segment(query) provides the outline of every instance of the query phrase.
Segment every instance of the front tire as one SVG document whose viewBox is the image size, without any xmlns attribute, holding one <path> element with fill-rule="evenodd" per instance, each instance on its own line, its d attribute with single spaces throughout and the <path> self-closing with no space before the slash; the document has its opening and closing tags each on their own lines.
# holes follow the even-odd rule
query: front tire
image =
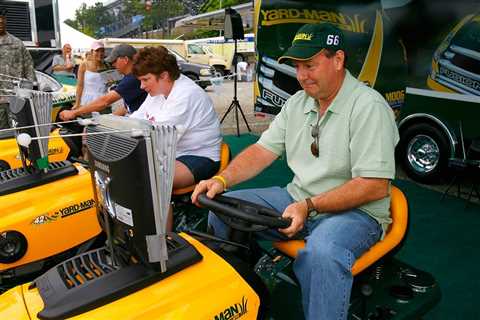
<svg viewBox="0 0 480 320">
<path fill-rule="evenodd" d="M 423 183 L 433 183 L 440 182 L 445 175 L 448 164 L 448 159 L 451 153 L 450 145 L 446 136 L 439 128 L 430 124 L 422 123 L 417 123 L 407 128 L 401 132 L 400 144 L 398 150 L 398 154 L 401 163 L 407 175 L 414 180 Z"/>
</svg>

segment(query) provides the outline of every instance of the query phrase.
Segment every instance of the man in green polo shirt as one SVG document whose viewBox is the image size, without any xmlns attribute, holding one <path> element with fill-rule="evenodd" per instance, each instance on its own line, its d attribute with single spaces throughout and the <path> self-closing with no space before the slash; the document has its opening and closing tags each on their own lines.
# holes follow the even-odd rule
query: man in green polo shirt
<svg viewBox="0 0 480 320">
<path fill-rule="evenodd" d="M 297 32 L 291 46 L 278 61 L 282 63 L 290 60 L 296 68 L 297 78 L 303 89 L 290 98 L 257 143 L 241 152 L 220 175 L 199 183 L 192 196 L 192 202 L 197 203 L 197 195 L 205 191 L 210 198 L 227 188 L 255 176 L 285 152 L 288 164 L 294 174 L 293 180 L 284 188 L 277 187 L 229 192 L 229 196 L 254 202 L 277 210 L 283 217 L 292 219 L 291 226 L 278 232 L 278 239 L 306 234 L 306 248 L 300 251 L 294 263 L 294 270 L 302 289 L 302 299 L 305 317 L 309 319 L 346 319 L 347 315 L 353 278 L 350 270 L 355 260 L 380 239 L 385 229 L 391 221 L 389 214 L 389 198 L 390 182 L 395 176 L 394 149 L 399 138 L 392 111 L 384 99 L 379 93 L 356 80 L 345 68 L 346 53 L 343 32 L 329 23 L 304 25 Z M 209 223 L 217 236 L 227 237 L 227 227 L 217 218 L 210 213 Z"/>
</svg>

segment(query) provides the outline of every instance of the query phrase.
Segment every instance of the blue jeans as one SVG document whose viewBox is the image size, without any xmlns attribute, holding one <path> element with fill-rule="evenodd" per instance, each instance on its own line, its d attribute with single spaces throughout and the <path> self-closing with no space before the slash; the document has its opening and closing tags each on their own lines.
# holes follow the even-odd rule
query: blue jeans
<svg viewBox="0 0 480 320">
<path fill-rule="evenodd" d="M 306 245 L 304 249 L 300 250 L 293 266 L 294 271 L 302 289 L 302 301 L 305 317 L 312 320 L 323 319 L 347 319 L 348 308 L 353 280 L 351 269 L 356 259 L 380 239 L 382 232 L 380 225 L 364 212 L 356 209 L 339 213 L 324 215 L 316 219 L 307 221 L 304 230 Z M 293 199 L 284 188 L 277 187 L 270 188 L 240 190 L 227 193 L 225 195 L 253 202 L 276 210 L 281 214 L 289 204 L 294 203 Z M 216 235 L 223 238 L 227 237 L 228 227 L 211 212 L 208 221 Z M 283 240 L 287 238 L 275 230 L 271 230 L 257 235 L 261 238 Z"/>
</svg>

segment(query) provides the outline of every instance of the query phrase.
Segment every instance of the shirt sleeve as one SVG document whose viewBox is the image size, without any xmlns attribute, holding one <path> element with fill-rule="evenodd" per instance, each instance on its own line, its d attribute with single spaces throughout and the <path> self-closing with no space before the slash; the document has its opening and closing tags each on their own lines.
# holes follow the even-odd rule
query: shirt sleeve
<svg viewBox="0 0 480 320">
<path fill-rule="evenodd" d="M 126 76 L 118 83 L 118 84 L 113 90 L 117 92 L 122 98 L 128 94 L 129 89 L 131 85 L 131 79 Z"/>
<path fill-rule="evenodd" d="M 364 177 L 394 179 L 395 175 L 395 146 L 399 141 L 398 131 L 392 110 L 380 95 L 370 93 L 363 96 L 358 99 L 351 115 L 350 130 L 351 139 L 350 143 L 352 170 L 352 177 Z"/>
<path fill-rule="evenodd" d="M 145 100 L 139 108 L 131 114 L 130 115 L 129 117 L 139 119 L 146 119 L 146 107 L 150 100 L 150 96 L 148 94 Z"/>
<path fill-rule="evenodd" d="M 23 59 L 23 77 L 32 81 L 37 81 L 33 60 L 30 54 L 26 48 L 22 45 L 21 47 Z"/>
<path fill-rule="evenodd" d="M 125 97 L 126 98 L 130 100 L 134 100 L 135 99 L 142 94 L 143 91 L 139 89 L 136 79 L 129 76 L 125 76 L 113 90 L 117 92 L 125 101 Z"/>
</svg>

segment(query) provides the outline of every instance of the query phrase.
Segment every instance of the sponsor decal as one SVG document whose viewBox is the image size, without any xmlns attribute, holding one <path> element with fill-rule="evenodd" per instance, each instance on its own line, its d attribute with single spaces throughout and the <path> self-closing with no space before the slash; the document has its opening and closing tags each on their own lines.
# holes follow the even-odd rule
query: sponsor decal
<svg viewBox="0 0 480 320">
<path fill-rule="evenodd" d="M 446 68 L 442 66 L 441 65 L 439 72 L 442 75 L 454 81 L 472 89 L 477 91 L 480 90 L 480 82 L 470 78 L 464 76 L 458 73 Z"/>
<path fill-rule="evenodd" d="M 101 162 L 97 160 L 94 160 L 94 163 L 95 167 L 105 172 L 110 173 L 109 168 L 109 166 L 108 165 Z"/>
<path fill-rule="evenodd" d="M 244 316 L 248 312 L 247 307 L 248 299 L 246 299 L 243 295 L 241 302 L 237 303 L 234 304 L 230 306 L 223 311 L 216 315 L 215 314 L 214 320 L 234 320 L 239 319 Z"/>
<path fill-rule="evenodd" d="M 89 199 L 61 209 L 50 214 L 44 214 L 36 217 L 32 222 L 33 225 L 39 225 L 56 221 L 59 219 L 67 217 L 76 214 L 80 212 L 94 207 L 95 203 L 94 199 Z"/>
<path fill-rule="evenodd" d="M 59 154 L 63 152 L 63 148 L 61 147 L 53 147 L 48 149 L 48 155 L 50 155 Z"/>
<path fill-rule="evenodd" d="M 403 105 L 404 104 L 405 96 L 405 90 L 396 90 L 398 91 L 394 91 L 385 93 L 385 98 L 391 107 L 399 107 Z"/>
<path fill-rule="evenodd" d="M 311 40 L 313 36 L 313 34 L 299 33 L 295 35 L 293 42 L 297 40 L 300 40 L 311 41 Z"/>
<path fill-rule="evenodd" d="M 262 89 L 262 98 L 267 101 L 275 105 L 276 106 L 283 107 L 284 103 L 285 103 L 286 99 L 281 97 L 273 92 L 266 89 Z"/>
<path fill-rule="evenodd" d="M 336 25 L 341 29 L 348 31 L 359 33 L 366 33 L 365 26 L 368 20 L 362 18 L 357 14 L 353 15 L 353 16 L 337 12 L 323 10 L 307 9 L 273 9 L 269 10 L 260 10 L 262 20 L 261 24 L 265 26 L 288 23 L 308 23 L 329 22 Z"/>
<path fill-rule="evenodd" d="M 53 147 L 48 149 L 48 155 L 61 154 L 63 152 L 63 148 L 61 147 Z M 18 152 L 17 155 L 14 157 L 18 160 L 22 159 L 21 158 L 20 154 Z"/>
<path fill-rule="evenodd" d="M 33 225 L 40 225 L 56 221 L 59 217 L 60 213 L 59 212 L 55 212 L 55 213 L 51 215 L 45 214 L 39 216 L 35 218 L 32 222 Z"/>
</svg>

